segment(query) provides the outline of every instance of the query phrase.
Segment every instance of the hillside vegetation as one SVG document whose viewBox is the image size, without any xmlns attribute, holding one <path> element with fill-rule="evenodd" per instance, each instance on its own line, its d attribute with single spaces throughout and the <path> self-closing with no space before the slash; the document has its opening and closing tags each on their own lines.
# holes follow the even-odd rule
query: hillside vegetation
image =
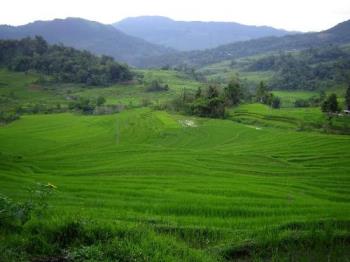
<svg viewBox="0 0 350 262">
<path fill-rule="evenodd" d="M 52 208 L 45 224 L 58 219 L 63 211 L 66 217 L 77 213 L 81 219 L 88 218 L 119 227 L 118 241 L 134 245 L 132 249 L 124 250 L 127 257 L 136 255 L 134 248 L 140 248 L 139 260 L 162 260 L 150 246 L 139 246 L 139 237 L 148 239 L 143 241 L 159 243 L 160 238 L 171 246 L 179 246 L 201 255 L 195 260 L 206 260 L 211 257 L 244 258 L 250 257 L 280 255 L 298 259 L 322 259 L 326 257 L 336 258 L 347 257 L 349 230 L 349 196 L 348 165 L 350 141 L 347 136 L 340 136 L 280 130 L 275 128 L 257 128 L 240 124 L 227 120 L 211 120 L 185 117 L 143 109 L 107 116 L 85 117 L 66 114 L 29 116 L 0 129 L 2 193 L 20 199 L 27 195 L 22 188 L 38 181 L 55 185 L 58 192 L 50 201 Z M 72 242 L 66 247 L 69 253 L 85 248 L 96 250 L 103 256 L 108 256 L 107 250 L 97 243 L 79 239 L 79 235 L 72 235 L 77 242 Z M 62 256 L 62 247 L 42 250 L 37 246 L 28 250 L 28 242 L 24 241 L 17 248 L 27 256 Z M 152 232 L 149 236 L 129 234 L 130 228 L 144 227 Z M 171 250 L 159 247 L 158 253 L 179 258 L 179 249 Z M 39 236 L 41 245 L 54 245 L 39 231 L 32 237 Z M 11 249 L 4 252 L 8 246 L 3 239 L 1 256 L 8 255 Z M 189 261 L 194 259 L 185 251 L 183 259 Z M 16 235 L 4 235 L 9 238 L 16 242 Z M 87 258 L 94 259 L 94 253 L 88 253 Z M 189 126 L 185 120 L 192 121 L 193 125 Z"/>
<path fill-rule="evenodd" d="M 52 45 L 40 36 L 18 40 L 0 40 L 0 261 L 66 262 L 81 261 L 161 262 L 174 261 L 348 261 L 350 256 L 350 117 L 350 48 L 342 43 L 349 42 L 347 22 L 325 32 L 255 40 L 204 51 L 178 53 L 174 65 L 164 58 L 161 68 L 151 69 L 130 68 L 105 55 L 101 56 L 61 45 Z M 76 19 L 41 22 L 18 28 L 7 28 L 11 33 L 30 28 L 67 33 L 65 37 L 88 44 L 97 36 L 90 32 L 101 32 L 101 41 L 112 46 L 119 37 L 115 35 L 116 30 L 108 25 L 109 39 L 103 38 L 106 26 Z M 125 58 L 136 48 L 140 53 L 132 54 L 132 60 L 150 67 L 149 58 L 159 59 L 150 51 L 142 62 L 139 55 L 146 50 L 126 40 Z M 72 30 L 62 27 L 72 23 Z"/>
<path fill-rule="evenodd" d="M 226 120 L 202 118 L 157 110 L 157 101 L 166 101 L 177 95 L 183 94 L 184 87 L 195 93 L 199 84 L 180 73 L 168 70 L 142 71 L 145 83 L 90 88 L 71 85 L 33 87 L 31 83 L 41 76 L 34 74 L 15 73 L 3 70 L 1 74 L 1 87 L 2 111 L 16 104 L 25 108 L 33 104 L 49 106 L 61 104 L 60 110 L 68 107 L 67 95 L 95 99 L 102 95 L 108 98 L 106 104 L 124 103 L 125 107 L 119 114 L 89 115 L 43 111 L 24 113 L 19 119 L 0 128 L 0 168 L 1 192 L 0 209 L 13 213 L 13 219 L 0 219 L 0 260 L 69 261 L 103 260 L 140 261 L 223 261 L 285 258 L 291 260 L 311 260 L 324 261 L 336 259 L 342 260 L 349 256 L 349 165 L 350 139 L 345 135 L 325 134 L 323 128 L 329 122 L 319 108 L 274 109 L 262 104 L 246 104 L 230 109 Z M 34 212 L 27 218 L 22 214 L 31 210 L 32 192 L 36 192 L 41 200 L 46 191 L 31 190 L 38 182 L 53 191 L 46 205 L 40 201 L 43 212 Z M 168 79 L 169 91 L 149 92 L 146 87 L 155 80 L 162 82 Z M 333 120 L 333 130 L 349 130 L 350 119 L 344 116 Z M 144 108 L 142 100 L 146 94 L 152 104 Z M 306 97 L 313 94 L 299 92 L 294 98 Z M 283 101 L 291 96 L 280 92 Z"/>
<path fill-rule="evenodd" d="M 234 43 L 220 46 L 216 48 L 200 51 L 183 52 L 178 54 L 171 54 L 158 57 L 153 57 L 148 60 L 147 66 L 152 67 L 157 66 L 172 65 L 172 66 L 184 64 L 197 67 L 220 62 L 226 60 L 230 60 L 255 55 L 262 54 L 267 52 L 290 51 L 301 50 L 313 47 L 324 47 L 330 45 L 338 45 L 350 43 L 350 21 L 347 21 L 327 30 L 315 33 L 308 33 L 284 36 L 282 37 L 267 37 Z"/>
<path fill-rule="evenodd" d="M 328 46 L 323 48 L 311 48 L 300 51 L 288 52 L 276 52 L 230 60 L 205 66 L 195 70 L 196 74 L 205 76 L 207 81 L 213 81 L 222 83 L 226 83 L 234 76 L 238 76 L 248 88 L 253 89 L 261 81 L 266 82 L 272 90 L 286 90 L 325 91 L 333 88 L 346 86 L 350 81 L 350 54 L 348 46 Z"/>
<path fill-rule="evenodd" d="M 0 66 L 6 67 L 12 70 L 20 72 L 27 72 L 31 70 L 53 77 L 53 81 L 73 83 L 81 83 L 89 85 L 104 85 L 131 80 L 132 74 L 126 65 L 122 65 L 116 62 L 110 57 L 104 56 L 100 58 L 86 51 L 80 51 L 60 45 L 49 46 L 45 40 L 41 37 L 37 37 L 33 39 L 29 38 L 25 38 L 21 40 L 0 40 Z"/>
</svg>

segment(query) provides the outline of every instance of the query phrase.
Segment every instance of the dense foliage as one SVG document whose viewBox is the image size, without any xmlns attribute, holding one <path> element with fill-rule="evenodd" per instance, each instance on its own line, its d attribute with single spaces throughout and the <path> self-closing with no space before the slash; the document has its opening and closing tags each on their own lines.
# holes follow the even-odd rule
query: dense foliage
<svg viewBox="0 0 350 262">
<path fill-rule="evenodd" d="M 330 94 L 327 98 L 322 104 L 321 108 L 323 112 L 330 113 L 335 113 L 339 111 L 339 107 L 336 94 L 332 93 L 334 94 Z"/>
<path fill-rule="evenodd" d="M 29 193 L 29 197 L 25 201 L 19 202 L 14 201 L 6 196 L 0 195 L 0 229 L 3 227 L 12 227 L 21 226 L 28 222 L 33 216 L 41 217 L 46 210 L 48 206 L 47 200 L 56 188 L 57 187 L 49 183 L 45 185 L 43 184 L 37 184 L 36 187 L 30 188 L 28 189 Z"/>
<path fill-rule="evenodd" d="M 146 89 L 147 92 L 155 92 L 168 91 L 169 89 L 169 88 L 168 84 L 162 84 L 161 81 L 155 80 L 154 79 L 151 83 Z"/>
<path fill-rule="evenodd" d="M 271 106 L 273 108 L 280 108 L 281 106 L 281 99 L 273 94 L 274 93 L 271 93 L 266 85 L 262 80 L 256 90 L 256 95 L 255 97 L 257 102 Z"/>
<path fill-rule="evenodd" d="M 194 115 L 202 117 L 219 118 L 224 118 L 226 115 L 226 108 L 229 107 L 236 106 L 243 100 L 244 96 L 240 82 L 236 79 L 232 79 L 226 87 L 222 89 L 218 86 L 214 84 L 209 85 L 204 91 L 199 87 L 195 93 L 186 91 L 186 88 L 181 95 L 170 102 L 167 107 L 187 114 Z"/>
<path fill-rule="evenodd" d="M 24 72 L 32 70 L 51 76 L 55 81 L 62 82 L 80 83 L 90 85 L 106 85 L 123 81 L 131 80 L 133 76 L 129 69 L 126 65 L 122 65 L 114 61 L 113 58 L 106 56 L 98 57 L 86 51 L 79 51 L 73 48 L 66 47 L 61 45 L 49 45 L 42 37 L 38 37 L 33 38 L 25 38 L 21 40 L 0 40 L 0 65 L 15 71 Z"/>
<path fill-rule="evenodd" d="M 345 83 L 350 81 L 350 54 L 339 47 L 330 46 L 322 49 L 308 49 L 296 54 L 288 53 L 282 53 L 275 55 L 267 56 L 257 60 L 248 67 L 247 70 L 252 71 L 272 71 L 276 72 L 275 75 L 270 84 L 272 88 L 277 89 L 289 89 L 287 90 L 300 89 L 313 90 L 317 89 L 321 86 L 337 83 Z"/>
<path fill-rule="evenodd" d="M 350 84 L 346 91 L 345 99 L 345 103 L 348 110 L 350 110 Z"/>
</svg>

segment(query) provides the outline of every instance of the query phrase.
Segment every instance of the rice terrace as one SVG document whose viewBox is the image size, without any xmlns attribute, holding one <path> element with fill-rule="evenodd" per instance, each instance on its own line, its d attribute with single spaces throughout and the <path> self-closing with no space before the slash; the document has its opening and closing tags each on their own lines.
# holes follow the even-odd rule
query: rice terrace
<svg viewBox="0 0 350 262">
<path fill-rule="evenodd" d="M 95 22 L 79 18 L 72 18 L 38 21 L 21 26 L 0 25 L 0 261 L 304 261 L 350 261 L 350 20 L 312 33 L 281 30 L 270 27 L 256 27 L 228 22 L 188 22 L 153 16 L 127 18 L 114 24 Z M 213 34 L 217 42 L 211 41 Z"/>
</svg>

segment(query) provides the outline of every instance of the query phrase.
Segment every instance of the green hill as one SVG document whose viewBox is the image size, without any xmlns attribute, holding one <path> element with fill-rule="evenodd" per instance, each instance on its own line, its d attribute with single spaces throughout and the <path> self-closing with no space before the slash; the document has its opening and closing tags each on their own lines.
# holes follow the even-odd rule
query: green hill
<svg viewBox="0 0 350 262">
<path fill-rule="evenodd" d="M 32 84 L 40 75 L 11 72 L 0 70 L 0 111 L 17 104 L 24 107 L 30 103 L 67 105 L 72 96 L 96 97 L 104 94 L 108 104 L 122 103 L 127 106 L 132 98 L 137 107 L 128 106 L 121 113 L 102 115 L 85 115 L 69 112 L 55 113 L 51 111 L 23 114 L 19 120 L 0 126 L 0 211 L 0 260 L 72 261 L 180 261 L 215 261 L 277 259 L 314 261 L 346 260 L 349 255 L 350 210 L 349 177 L 350 139 L 348 135 L 325 134 L 322 129 L 328 118 L 317 108 L 289 108 L 275 109 L 259 104 L 247 104 L 231 109 L 226 120 L 194 117 L 143 107 L 140 101 L 147 95 L 155 101 L 169 98 L 180 93 L 186 87 L 196 90 L 199 84 L 178 72 L 164 70 L 142 71 L 146 82 L 155 79 L 169 79 L 170 91 L 147 94 L 142 84 L 119 84 L 108 87 L 82 88 L 73 84 L 58 86 L 33 86 Z M 16 202 L 30 199 L 32 205 L 39 191 L 35 187 L 37 182 L 56 188 L 42 213 L 32 213 L 30 221 L 22 225 L 18 220 L 24 217 L 22 213 L 8 221 L 2 210 L 16 211 Z M 346 115 L 334 120 L 334 128 L 349 128 L 350 120 Z M 307 97 L 313 93 L 297 93 L 295 97 Z M 20 208 L 31 208 L 28 203 Z"/>
<path fill-rule="evenodd" d="M 253 88 L 261 81 L 267 82 L 270 88 L 282 90 L 328 90 L 337 87 L 342 87 L 347 86 L 350 80 L 350 54 L 348 45 L 340 46 L 331 45 L 323 48 L 309 48 L 301 51 L 285 52 L 275 52 L 235 59 L 209 65 L 199 68 L 196 72 L 201 75 L 205 76 L 207 80 L 219 82 L 228 82 L 236 73 L 246 85 Z"/>
<path fill-rule="evenodd" d="M 50 202 L 50 217 L 38 227 L 31 223 L 32 237 L 41 238 L 42 244 L 57 246 L 52 250 L 29 249 L 25 241 L 16 245 L 16 250 L 27 250 L 25 254 L 36 257 L 41 254 L 58 256 L 64 242 L 54 242 L 41 233 L 56 239 L 64 228 L 53 229 L 56 220 L 63 220 L 62 211 L 67 217 L 76 215 L 103 223 L 106 236 L 96 235 L 97 239 L 103 236 L 103 245 L 88 240 L 88 221 L 76 222 L 70 226 L 76 236 L 90 250 L 95 250 L 84 255 L 86 259 L 141 256 L 144 260 L 161 261 L 165 258 L 186 261 L 214 261 L 224 258 L 239 259 L 267 258 L 278 256 L 298 259 L 345 259 L 348 253 L 349 223 L 349 137 L 282 130 L 267 127 L 261 128 L 240 124 L 227 120 L 214 120 L 191 118 L 145 109 L 140 109 L 107 116 L 80 116 L 68 114 L 25 116 L 20 120 L 0 129 L 1 155 L 1 192 L 21 200 L 27 193 L 22 188 L 38 181 L 45 183 L 49 182 L 57 187 L 57 194 Z M 6 260 L 9 242 L 1 238 L 1 256 Z M 71 244 L 65 247 L 69 255 L 74 256 L 78 246 Z M 117 239 L 122 246 L 112 248 L 112 239 Z M 185 120 L 192 121 L 195 125 L 189 126 L 183 124 Z M 134 248 L 139 248 L 140 255 L 134 253 Z M 131 245 L 132 249 L 124 249 L 124 245 Z M 8 237 L 16 241 L 16 234 Z M 166 247 L 159 244 L 166 241 Z"/>
</svg>

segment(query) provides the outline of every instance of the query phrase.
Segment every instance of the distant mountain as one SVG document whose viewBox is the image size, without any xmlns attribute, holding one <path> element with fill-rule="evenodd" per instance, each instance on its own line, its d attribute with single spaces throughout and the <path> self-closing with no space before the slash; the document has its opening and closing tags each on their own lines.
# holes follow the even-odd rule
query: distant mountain
<svg viewBox="0 0 350 262">
<path fill-rule="evenodd" d="M 151 67 L 157 67 L 165 65 L 173 65 L 186 64 L 192 66 L 200 66 L 214 63 L 226 60 L 231 60 L 237 58 L 265 53 L 267 52 L 286 51 L 300 50 L 315 47 L 323 47 L 329 45 L 340 45 L 350 43 L 350 20 L 339 24 L 334 27 L 324 31 L 319 32 L 282 36 L 284 37 L 268 37 L 241 42 L 220 46 L 216 48 L 200 51 L 185 52 L 158 57 L 153 57 L 146 61 L 140 62 L 140 64 Z"/>
<path fill-rule="evenodd" d="M 149 42 L 174 48 L 181 51 L 198 50 L 213 48 L 221 45 L 240 41 L 244 41 L 269 36 L 281 36 L 289 34 L 290 32 L 265 26 L 250 26 L 232 22 L 201 22 L 195 21 L 191 22 L 177 21 L 164 17 L 158 16 L 142 16 L 140 17 L 127 18 L 114 24 L 115 27 L 127 34 L 144 39 Z"/>
<path fill-rule="evenodd" d="M 116 60 L 126 62 L 132 65 L 138 66 L 138 62 L 140 59 L 144 60 L 152 56 L 167 54 L 173 52 L 167 48 L 146 42 L 146 41 L 126 34 L 118 30 L 112 26 L 99 23 L 78 18 L 69 18 L 65 19 L 57 19 L 50 21 L 38 21 L 25 25 L 16 27 L 4 25 L 0 25 L 0 39 L 17 39 L 29 36 L 39 35 L 43 37 L 50 43 L 60 43 L 69 46 L 90 51 L 96 54 L 104 54 L 114 57 Z"/>
</svg>

